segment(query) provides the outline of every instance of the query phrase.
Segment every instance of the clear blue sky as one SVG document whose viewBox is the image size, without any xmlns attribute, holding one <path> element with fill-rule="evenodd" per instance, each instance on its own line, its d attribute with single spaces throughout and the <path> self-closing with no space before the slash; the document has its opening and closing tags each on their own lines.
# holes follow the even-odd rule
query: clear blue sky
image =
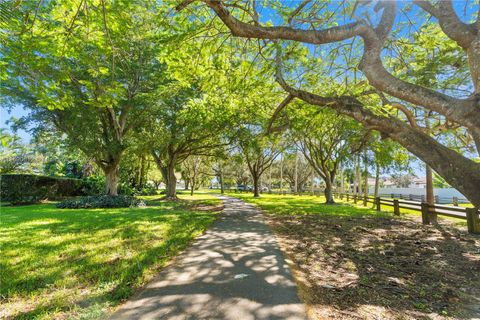
<svg viewBox="0 0 480 320">
<path fill-rule="evenodd" d="M 0 127 L 9 129 L 9 125 L 5 123 L 12 117 L 19 118 L 20 118 L 28 113 L 27 111 L 23 110 L 22 106 L 17 106 L 9 113 L 5 108 L 1 107 L 0 108 Z M 27 132 L 20 130 L 18 133 L 21 138 L 22 138 L 23 142 L 27 143 L 31 140 L 31 135 Z"/>
</svg>

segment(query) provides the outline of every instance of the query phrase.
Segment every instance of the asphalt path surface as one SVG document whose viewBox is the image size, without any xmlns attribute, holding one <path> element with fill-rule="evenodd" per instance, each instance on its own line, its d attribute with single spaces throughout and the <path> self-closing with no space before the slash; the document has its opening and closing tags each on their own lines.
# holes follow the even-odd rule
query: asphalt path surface
<svg viewBox="0 0 480 320">
<path fill-rule="evenodd" d="M 211 228 L 201 236 L 169 266 L 160 272 L 158 276 L 140 292 L 124 304 L 112 315 L 110 319 L 237 319 L 241 320 L 260 319 L 284 319 L 295 320 L 306 319 L 305 308 L 297 294 L 297 289 L 288 266 L 281 252 L 274 236 L 258 209 L 235 198 L 221 197 L 226 207 Z"/>
</svg>

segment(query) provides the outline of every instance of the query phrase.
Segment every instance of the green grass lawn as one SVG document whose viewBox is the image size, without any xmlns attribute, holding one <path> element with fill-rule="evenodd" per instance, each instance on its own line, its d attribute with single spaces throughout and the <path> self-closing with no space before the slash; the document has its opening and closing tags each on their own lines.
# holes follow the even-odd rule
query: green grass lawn
<svg viewBox="0 0 480 320">
<path fill-rule="evenodd" d="M 261 198 L 254 198 L 251 193 L 232 193 L 227 194 L 258 205 L 267 212 L 271 214 L 299 214 L 303 215 L 308 214 L 318 214 L 338 216 L 367 216 L 372 215 L 384 217 L 393 215 L 393 206 L 389 206 L 383 205 L 381 212 L 376 211 L 370 202 L 364 208 L 362 198 L 355 205 L 351 199 L 348 203 L 345 198 L 342 200 L 335 198 L 336 205 L 328 205 L 324 204 L 325 200 L 325 196 L 295 195 L 261 194 Z M 450 217 L 442 216 L 438 215 L 439 220 L 448 221 L 462 227 L 466 227 L 466 220 Z M 421 217 L 421 212 L 409 209 L 401 209 L 401 216 L 407 215 Z"/>
<path fill-rule="evenodd" d="M 325 205 L 325 196 L 315 196 L 301 195 L 303 196 L 289 195 L 263 194 L 258 198 L 254 198 L 251 193 L 229 193 L 230 196 L 236 197 L 258 205 L 269 214 L 284 215 L 298 214 L 300 215 L 317 214 L 339 216 L 359 216 L 357 217 L 372 215 L 381 216 L 383 217 L 390 214 L 383 212 L 378 212 L 367 207 L 357 207 L 335 200 L 339 203 L 335 205 Z"/>
<path fill-rule="evenodd" d="M 216 212 L 200 210 L 199 206 L 209 206 L 219 204 L 219 200 L 211 195 L 201 194 L 192 196 L 182 195 L 179 203 L 152 201 L 156 197 L 145 197 L 149 204 L 144 208 L 100 209 L 56 209 L 53 203 L 13 207 L 6 206 L 1 208 L 0 225 L 0 318 L 9 317 L 20 319 L 32 319 L 71 318 L 92 319 L 101 318 L 114 306 L 126 298 L 155 275 L 172 257 L 185 248 L 190 241 L 205 231 L 215 218 Z"/>
</svg>

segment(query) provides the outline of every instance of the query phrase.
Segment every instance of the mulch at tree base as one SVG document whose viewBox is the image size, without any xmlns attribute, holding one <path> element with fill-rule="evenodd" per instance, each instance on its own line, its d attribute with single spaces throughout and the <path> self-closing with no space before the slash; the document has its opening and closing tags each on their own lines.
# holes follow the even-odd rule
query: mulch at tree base
<svg viewBox="0 0 480 320">
<path fill-rule="evenodd" d="M 435 226 L 423 226 L 417 218 L 390 218 L 370 217 L 356 218 L 316 215 L 269 216 L 269 221 L 281 243 L 283 249 L 292 261 L 300 292 L 308 307 L 310 317 L 314 319 L 465 319 L 480 318 L 480 237 L 467 234 L 466 231 L 445 223 Z"/>
</svg>

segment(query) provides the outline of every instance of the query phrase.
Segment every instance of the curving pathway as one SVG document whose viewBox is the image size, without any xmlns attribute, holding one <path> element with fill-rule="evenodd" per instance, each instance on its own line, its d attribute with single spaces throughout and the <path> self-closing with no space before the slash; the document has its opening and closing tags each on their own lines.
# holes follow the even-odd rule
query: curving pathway
<svg viewBox="0 0 480 320">
<path fill-rule="evenodd" d="M 295 320 L 306 319 L 305 309 L 298 297 L 296 287 L 287 264 L 284 259 L 273 234 L 264 221 L 262 214 L 253 206 L 235 198 L 221 197 L 225 204 L 225 208 L 211 229 L 197 239 L 186 251 L 176 258 L 174 263 L 160 272 L 158 276 L 138 294 L 119 308 L 111 317 L 111 319 L 231 319 L 247 320 L 254 319 L 284 319 Z"/>
</svg>

